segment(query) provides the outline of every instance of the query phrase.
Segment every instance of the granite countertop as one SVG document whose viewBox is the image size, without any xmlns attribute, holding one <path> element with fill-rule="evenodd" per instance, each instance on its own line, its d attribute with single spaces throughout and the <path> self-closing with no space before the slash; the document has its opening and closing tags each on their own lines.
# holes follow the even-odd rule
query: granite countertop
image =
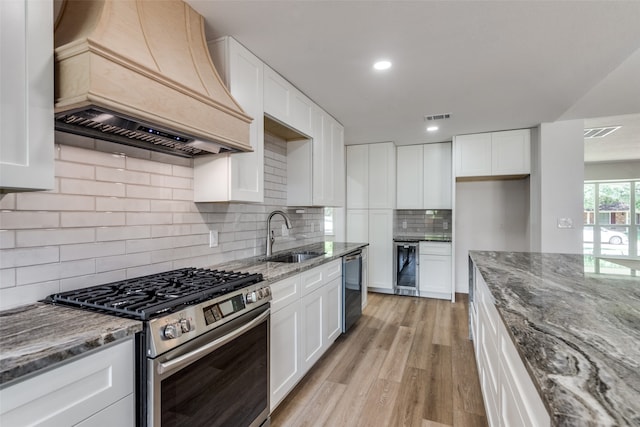
<svg viewBox="0 0 640 427">
<path fill-rule="evenodd" d="M 640 426 L 640 278 L 584 273 L 584 259 L 583 255 L 471 251 L 470 255 L 494 297 L 496 306 L 531 377 L 549 411 L 553 425 L 564 426 L 584 425 L 621 426 Z"/>
<path fill-rule="evenodd" d="M 368 243 L 334 242 L 319 242 L 283 251 L 274 252 L 271 256 L 275 256 L 293 251 L 304 251 L 325 252 L 323 256 L 316 257 L 300 263 L 267 262 L 264 255 L 232 261 L 212 266 L 211 268 L 234 271 L 254 273 L 261 273 L 266 281 L 275 282 L 341 257 L 358 249 L 368 246 Z"/>
<path fill-rule="evenodd" d="M 86 311 L 43 303 L 32 304 L 0 312 L 0 385 L 4 386 L 11 381 L 51 366 L 83 353 L 133 335 L 142 330 L 142 322 Z"/>
</svg>

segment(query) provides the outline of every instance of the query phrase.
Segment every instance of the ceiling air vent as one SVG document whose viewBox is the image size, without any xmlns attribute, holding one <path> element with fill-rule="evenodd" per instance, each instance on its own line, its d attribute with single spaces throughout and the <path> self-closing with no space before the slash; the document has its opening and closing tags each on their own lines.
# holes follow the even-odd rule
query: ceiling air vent
<svg viewBox="0 0 640 427">
<path fill-rule="evenodd" d="M 584 138 L 587 139 L 598 138 L 602 138 L 607 136 L 618 130 L 622 126 L 613 126 L 609 127 L 604 127 L 584 129 Z"/>
<path fill-rule="evenodd" d="M 444 114 L 440 114 L 424 116 L 424 120 L 427 121 L 431 121 L 440 120 L 449 119 L 451 115 L 451 113 L 442 113 Z"/>
</svg>

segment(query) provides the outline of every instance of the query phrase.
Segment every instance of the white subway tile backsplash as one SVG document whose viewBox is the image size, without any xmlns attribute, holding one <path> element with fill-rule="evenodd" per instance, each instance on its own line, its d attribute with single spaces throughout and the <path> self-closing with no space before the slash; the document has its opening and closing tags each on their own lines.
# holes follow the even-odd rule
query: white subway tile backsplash
<svg viewBox="0 0 640 427">
<path fill-rule="evenodd" d="M 165 187 L 183 189 L 193 189 L 193 179 L 189 178 L 179 177 L 160 175 L 151 175 L 151 185 L 158 187 Z"/>
<path fill-rule="evenodd" d="M 163 163 L 131 157 L 126 157 L 126 170 L 147 172 L 157 174 L 172 175 L 172 165 L 170 164 Z"/>
<path fill-rule="evenodd" d="M 60 192 L 64 194 L 76 194 L 92 196 L 108 196 L 125 197 L 125 185 L 117 182 L 101 182 L 89 180 L 85 180 L 65 178 L 60 178 Z"/>
<path fill-rule="evenodd" d="M 131 171 L 123 169 L 117 168 L 96 167 L 96 179 L 99 181 L 105 181 L 121 183 L 144 185 L 149 185 L 151 181 L 150 174 L 145 172 Z"/>
<path fill-rule="evenodd" d="M 150 210 L 156 212 L 190 212 L 194 210 L 194 203 L 189 201 L 169 200 L 150 200 Z"/>
<path fill-rule="evenodd" d="M 191 189 L 173 189 L 172 192 L 172 199 L 175 200 L 183 200 L 187 201 L 192 202 L 194 198 L 194 191 Z M 202 205 L 202 203 L 199 204 Z"/>
<path fill-rule="evenodd" d="M 126 215 L 126 225 L 132 225 L 130 226 L 141 225 L 164 224 L 171 224 L 173 218 L 171 213 L 152 213 L 154 212 L 143 213 L 128 212 Z"/>
<path fill-rule="evenodd" d="M 53 281 L 36 283 L 31 285 L 18 286 L 2 289 L 0 289 L 0 310 L 8 309 L 22 305 L 29 304 L 42 299 L 53 293 L 58 292 L 60 287 L 60 280 L 55 280 Z"/>
<path fill-rule="evenodd" d="M 59 247 L 55 246 L 47 246 L 43 247 L 7 249 L 2 250 L 0 258 L 0 269 L 26 266 L 50 263 L 59 261 Z"/>
<path fill-rule="evenodd" d="M 125 157 L 121 155 L 113 154 L 67 145 L 60 145 L 60 159 L 66 161 L 84 164 L 104 166 L 116 168 L 125 168 Z M 66 139 L 68 134 L 64 134 Z"/>
<path fill-rule="evenodd" d="M 91 211 L 95 210 L 95 198 L 92 196 L 68 195 L 43 192 L 33 192 L 29 193 L 22 193 L 17 196 L 17 209 L 25 211 L 27 210 L 48 211 Z"/>
<path fill-rule="evenodd" d="M 9 268 L 5 269 L 0 269 L 0 288 L 5 288 L 14 287 L 16 284 L 16 277 L 15 268 Z"/>
<path fill-rule="evenodd" d="M 191 226 L 188 224 L 175 224 L 171 225 L 155 225 L 151 226 L 151 237 L 161 237 L 182 235 L 187 234 L 191 234 Z"/>
<path fill-rule="evenodd" d="M 95 272 L 95 259 L 74 261 L 37 265 L 17 268 L 16 273 L 16 278 L 17 286 L 19 286 L 77 276 L 91 274 Z"/>
<path fill-rule="evenodd" d="M 170 270 L 174 268 L 171 262 L 166 262 L 162 263 L 153 263 L 148 265 L 126 269 L 126 274 L 128 278 L 133 278 L 152 274 L 159 273 Z"/>
<path fill-rule="evenodd" d="M 110 226 L 125 225 L 125 214 L 118 212 L 61 212 L 61 227 L 67 227 Z"/>
<path fill-rule="evenodd" d="M 127 226 L 123 227 L 98 227 L 96 230 L 96 241 L 107 241 L 122 240 L 142 238 L 147 238 L 151 237 L 151 226 Z"/>
<path fill-rule="evenodd" d="M 9 230 L 14 229 L 17 229 L 54 228 L 60 226 L 60 213 L 56 212 L 34 212 L 12 211 L 2 211 L 0 214 L 0 228 Z"/>
<path fill-rule="evenodd" d="M 91 180 L 95 179 L 95 166 L 91 165 L 86 165 L 70 162 L 60 161 L 55 162 L 55 176 L 63 178 L 73 178 Z"/>
<path fill-rule="evenodd" d="M 60 260 L 63 261 L 76 260 L 123 254 L 126 254 L 126 247 L 125 242 L 119 241 L 114 241 L 112 242 L 98 242 L 81 244 L 65 245 L 60 246 Z"/>
<path fill-rule="evenodd" d="M 162 238 L 140 239 L 126 241 L 126 253 L 130 254 L 132 253 L 147 252 L 159 250 L 173 248 L 173 237 L 164 237 Z"/>
<path fill-rule="evenodd" d="M 157 199 L 164 200 L 171 199 L 172 195 L 172 191 L 170 188 L 158 187 L 147 186 L 143 186 L 128 184 L 126 187 L 126 197 L 130 198 L 153 199 Z"/>
<path fill-rule="evenodd" d="M 16 208 L 16 199 L 17 193 L 11 193 L 9 194 L 0 194 L 0 210 L 15 210 Z M 0 226 L 2 225 L 0 222 Z"/>
<path fill-rule="evenodd" d="M 96 211 L 125 212 L 149 212 L 151 208 L 150 200 L 125 198 L 111 197 L 96 197 Z"/>
<path fill-rule="evenodd" d="M 16 231 L 12 230 L 0 230 L 0 249 L 8 249 L 16 247 Z"/>
<path fill-rule="evenodd" d="M 193 172 L 193 168 L 191 167 L 187 167 L 175 165 L 173 165 L 172 168 L 172 175 L 178 177 L 193 178 L 194 173 Z"/>
<path fill-rule="evenodd" d="M 72 290 L 114 282 L 126 279 L 126 270 L 122 269 L 123 270 L 117 270 L 100 273 L 79 276 L 68 278 L 60 279 L 60 291 L 64 292 Z"/>
<path fill-rule="evenodd" d="M 21 247 L 30 247 L 52 245 L 63 245 L 70 244 L 94 242 L 96 237 L 96 230 L 93 228 L 76 228 L 58 229 L 34 230 L 16 230 L 16 246 Z"/>
<path fill-rule="evenodd" d="M 144 253 L 130 254 L 106 257 L 96 259 L 96 272 L 100 273 L 112 270 L 116 270 L 149 265 L 151 260 L 150 253 L 145 251 Z"/>
</svg>

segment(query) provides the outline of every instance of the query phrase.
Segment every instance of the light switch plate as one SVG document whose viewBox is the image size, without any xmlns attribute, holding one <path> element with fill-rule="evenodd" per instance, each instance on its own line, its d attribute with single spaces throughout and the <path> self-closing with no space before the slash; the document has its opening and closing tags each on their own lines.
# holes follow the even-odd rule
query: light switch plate
<svg viewBox="0 0 640 427">
<path fill-rule="evenodd" d="M 557 227 L 563 229 L 569 229 L 573 228 L 573 223 L 572 218 L 558 218 L 557 223 Z"/>
<path fill-rule="evenodd" d="M 408 221 L 404 220 L 402 222 L 402 228 L 405 229 L 407 228 L 407 222 Z"/>
</svg>

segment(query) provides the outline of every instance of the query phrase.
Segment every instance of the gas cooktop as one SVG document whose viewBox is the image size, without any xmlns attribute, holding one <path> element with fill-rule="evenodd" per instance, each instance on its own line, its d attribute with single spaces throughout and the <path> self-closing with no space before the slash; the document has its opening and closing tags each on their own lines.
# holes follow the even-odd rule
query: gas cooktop
<svg viewBox="0 0 640 427">
<path fill-rule="evenodd" d="M 44 301 L 70 306 L 74 306 L 120 316 L 133 318 L 137 320 L 146 320 L 177 311 L 189 305 L 197 304 L 240 289 L 262 281 L 262 274 L 241 273 L 197 268 L 183 268 L 176 270 L 140 277 L 51 295 Z"/>
</svg>

